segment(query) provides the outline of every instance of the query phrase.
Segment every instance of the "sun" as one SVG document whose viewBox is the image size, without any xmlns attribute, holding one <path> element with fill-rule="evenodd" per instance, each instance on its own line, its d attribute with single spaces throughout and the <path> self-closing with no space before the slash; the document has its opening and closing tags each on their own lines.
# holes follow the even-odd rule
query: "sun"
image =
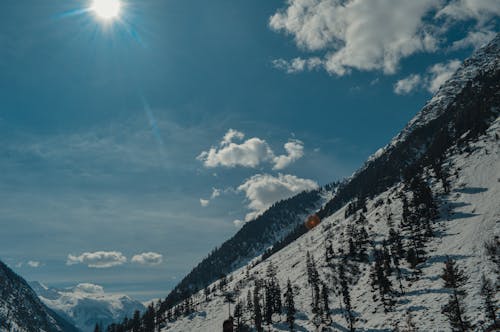
<svg viewBox="0 0 500 332">
<path fill-rule="evenodd" d="M 120 14 L 121 8 L 121 4 L 120 0 L 93 0 L 91 7 L 92 12 L 93 10 L 97 16 L 105 20 L 112 20 L 117 18 Z"/>
</svg>

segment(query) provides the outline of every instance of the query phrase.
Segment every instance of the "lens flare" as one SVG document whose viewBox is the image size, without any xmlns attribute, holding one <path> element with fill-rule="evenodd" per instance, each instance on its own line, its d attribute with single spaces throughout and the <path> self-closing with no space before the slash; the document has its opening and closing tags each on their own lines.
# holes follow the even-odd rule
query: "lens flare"
<svg viewBox="0 0 500 332">
<path fill-rule="evenodd" d="M 106 20 L 111 20 L 117 18 L 120 14 L 121 8 L 121 4 L 120 0 L 93 0 L 91 8 L 95 13 L 99 17 Z"/>
</svg>

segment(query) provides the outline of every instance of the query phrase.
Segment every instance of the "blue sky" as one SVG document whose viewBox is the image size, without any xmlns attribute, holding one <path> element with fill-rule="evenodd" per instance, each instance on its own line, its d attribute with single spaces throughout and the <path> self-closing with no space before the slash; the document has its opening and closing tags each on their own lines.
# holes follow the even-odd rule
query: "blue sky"
<svg viewBox="0 0 500 332">
<path fill-rule="evenodd" d="M 141 299 L 163 296 L 208 252 L 236 232 L 241 224 L 275 201 L 297 192 L 349 176 L 367 157 L 389 141 L 420 108 L 463 59 L 497 32 L 500 7 L 496 1 L 482 0 L 440 1 L 332 0 L 251 1 L 124 0 L 119 19 L 105 22 L 88 9 L 92 1 L 52 0 L 6 0 L 0 6 L 0 214 L 1 218 L 0 257 L 24 277 L 56 286 L 67 286 L 82 282 L 101 284 L 109 291 L 125 292 Z"/>
</svg>

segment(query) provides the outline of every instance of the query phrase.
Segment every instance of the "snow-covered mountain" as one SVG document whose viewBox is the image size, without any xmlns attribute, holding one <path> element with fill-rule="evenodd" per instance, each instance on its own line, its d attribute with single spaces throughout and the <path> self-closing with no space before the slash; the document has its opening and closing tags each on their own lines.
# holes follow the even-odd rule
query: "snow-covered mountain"
<svg viewBox="0 0 500 332">
<path fill-rule="evenodd" d="M 113 294 L 105 293 L 103 287 L 88 283 L 83 283 L 71 288 L 60 289 L 46 286 L 38 282 L 31 282 L 30 284 L 44 304 L 78 327 L 83 332 L 93 332 L 96 323 L 106 326 L 112 323 L 120 322 L 126 317 L 132 317 L 136 310 L 143 312 L 145 308 L 141 302 L 134 300 L 128 296 L 120 294 Z"/>
<path fill-rule="evenodd" d="M 469 278 L 465 303 L 465 313 L 469 320 L 474 323 L 474 331 L 480 331 L 492 322 L 485 317 L 483 299 L 480 295 L 482 274 L 495 281 L 499 278 L 496 264 L 488 255 L 485 244 L 495 242 L 495 236 L 500 236 L 500 147 L 499 140 L 494 135 L 500 135 L 500 122 L 498 119 L 479 140 L 469 145 L 470 151 L 451 155 L 445 160 L 451 173 L 449 193 L 445 193 L 441 183 L 432 178 L 431 187 L 439 201 L 441 217 L 433 222 L 434 236 L 425 243 L 426 260 L 418 264 L 417 269 L 413 269 L 405 259 L 401 259 L 402 283 L 404 294 L 400 294 L 398 278 L 395 269 L 389 277 L 394 294 L 389 296 L 395 303 L 387 308 L 386 312 L 377 286 L 372 286 L 373 256 L 371 245 L 367 246 L 368 262 L 362 262 L 355 259 L 344 259 L 342 252 L 348 253 L 350 234 L 358 231 L 361 210 L 345 219 L 346 206 L 327 218 L 317 227 L 255 267 L 249 266 L 238 270 L 229 276 L 229 281 L 222 292 L 216 282 L 210 287 L 218 290 L 209 294 L 207 302 L 202 291 L 193 297 L 194 311 L 168 323 L 164 331 L 221 331 L 222 322 L 228 317 L 228 306 L 223 292 L 232 291 L 237 302 L 242 301 L 244 309 L 248 303 L 247 296 L 249 290 L 253 296 L 256 284 L 263 284 L 267 277 L 267 270 L 270 265 L 276 266 L 278 280 L 283 294 L 288 279 L 295 289 L 295 331 L 317 331 L 313 309 L 312 286 L 308 283 L 307 252 L 313 258 L 321 279 L 331 290 L 329 295 L 330 317 L 322 326 L 328 331 L 349 331 L 343 297 L 337 293 L 335 280 L 339 265 L 344 263 L 352 279 L 349 290 L 356 331 L 399 331 L 410 331 L 407 325 L 408 316 L 416 327 L 413 331 L 450 331 L 449 323 L 441 311 L 451 294 L 440 277 L 447 256 L 452 257 Z M 402 195 L 412 196 L 403 184 L 398 184 L 366 201 L 363 226 L 367 231 L 370 240 L 378 249 L 382 249 L 382 242 L 388 239 L 390 227 L 397 230 L 402 221 Z M 284 315 L 273 315 L 274 325 L 264 327 L 265 331 L 288 331 Z M 252 313 L 246 309 L 242 318 L 254 327 Z M 326 248 L 332 249 L 333 255 L 327 259 Z M 265 293 L 263 286 L 259 296 L 264 303 Z M 402 230 L 403 241 L 408 241 L 409 235 Z"/>
<path fill-rule="evenodd" d="M 165 301 L 156 316 L 150 313 L 124 327 L 126 331 L 156 323 L 165 331 L 221 331 L 224 320 L 228 318 L 229 301 L 239 331 L 287 331 L 293 315 L 293 331 L 468 331 L 499 330 L 493 321 L 499 319 L 497 309 L 500 262 L 500 61 L 500 34 L 493 41 L 469 58 L 406 127 L 384 148 L 371 158 L 351 177 L 339 185 L 331 199 L 315 213 L 322 223 L 308 232 L 304 226 L 297 226 L 276 249 L 255 257 L 247 264 L 207 286 L 204 290 L 189 292 L 189 282 L 176 295 L 176 304 Z M 284 215 L 293 204 L 279 207 L 274 213 Z M 295 313 L 287 314 L 293 296 Z M 303 206 L 304 211 L 314 211 L 314 205 Z M 198 289 L 198 284 L 193 284 L 192 290 Z"/>
<path fill-rule="evenodd" d="M 30 287 L 26 281 L 16 274 L 2 262 L 0 262 L 0 332 L 38 332 L 42 331 L 49 332 L 78 332 L 78 330 L 44 305 Z"/>
</svg>

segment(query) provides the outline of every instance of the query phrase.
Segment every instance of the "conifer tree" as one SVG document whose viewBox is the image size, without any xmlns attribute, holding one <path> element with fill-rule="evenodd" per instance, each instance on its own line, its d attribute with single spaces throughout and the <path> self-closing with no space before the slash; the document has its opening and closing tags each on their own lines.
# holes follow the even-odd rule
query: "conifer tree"
<svg viewBox="0 0 500 332">
<path fill-rule="evenodd" d="M 294 331 L 294 324 L 296 311 L 295 307 L 293 289 L 290 280 L 287 281 L 287 286 L 286 291 L 284 295 L 284 302 L 286 314 L 286 320 L 288 324 L 290 331 Z"/>
<path fill-rule="evenodd" d="M 328 324 L 331 322 L 330 308 L 329 299 L 329 291 L 327 286 L 323 283 L 322 285 L 321 292 L 321 311 L 323 315 L 322 318 L 323 323 Z"/>
<path fill-rule="evenodd" d="M 143 332 L 155 332 L 155 310 L 153 304 L 150 304 L 147 309 L 143 316 Z"/>
<path fill-rule="evenodd" d="M 341 292 L 345 309 L 345 314 L 346 322 L 348 323 L 350 332 L 355 332 L 354 322 L 355 324 L 355 319 L 354 315 L 352 311 L 352 307 L 347 276 L 346 275 L 344 266 L 345 260 L 339 265 L 338 272 L 338 279 L 340 283 L 341 287 Z"/>
<path fill-rule="evenodd" d="M 246 308 L 247 313 L 251 316 L 253 315 L 254 304 L 253 303 L 253 298 L 251 290 L 249 289 L 247 293 Z"/>
<path fill-rule="evenodd" d="M 262 324 L 262 311 L 260 301 L 259 288 L 256 284 L 256 286 L 254 289 L 253 298 L 254 310 L 253 308 L 254 316 L 254 323 L 255 327 L 258 332 L 262 332 L 263 331 Z"/>
<path fill-rule="evenodd" d="M 141 311 L 136 310 L 134 313 L 131 324 L 132 328 L 132 332 L 142 332 L 140 331 L 141 327 L 140 312 Z"/>
<path fill-rule="evenodd" d="M 243 315 L 243 303 L 240 301 L 238 301 L 234 308 L 233 316 L 236 322 L 236 331 L 241 332 L 243 329 L 243 319 L 242 321 Z"/>
<path fill-rule="evenodd" d="M 491 322 L 494 327 L 500 328 L 500 322 L 498 322 L 496 313 L 497 307 L 495 296 L 496 292 L 495 288 L 490 279 L 488 279 L 483 273 L 481 283 L 481 294 L 483 298 L 484 306 L 484 310 L 486 318 Z"/>
<path fill-rule="evenodd" d="M 448 256 L 441 277 L 445 283 L 444 287 L 449 289 L 451 292 L 450 297 L 447 304 L 443 306 L 442 313 L 448 318 L 451 327 L 453 331 L 458 331 L 462 332 L 469 331 L 472 327 L 465 314 L 465 307 L 463 300 L 466 295 L 466 291 L 462 288 L 466 285 L 468 278 L 463 271 L 457 266 L 455 261 Z"/>
</svg>

